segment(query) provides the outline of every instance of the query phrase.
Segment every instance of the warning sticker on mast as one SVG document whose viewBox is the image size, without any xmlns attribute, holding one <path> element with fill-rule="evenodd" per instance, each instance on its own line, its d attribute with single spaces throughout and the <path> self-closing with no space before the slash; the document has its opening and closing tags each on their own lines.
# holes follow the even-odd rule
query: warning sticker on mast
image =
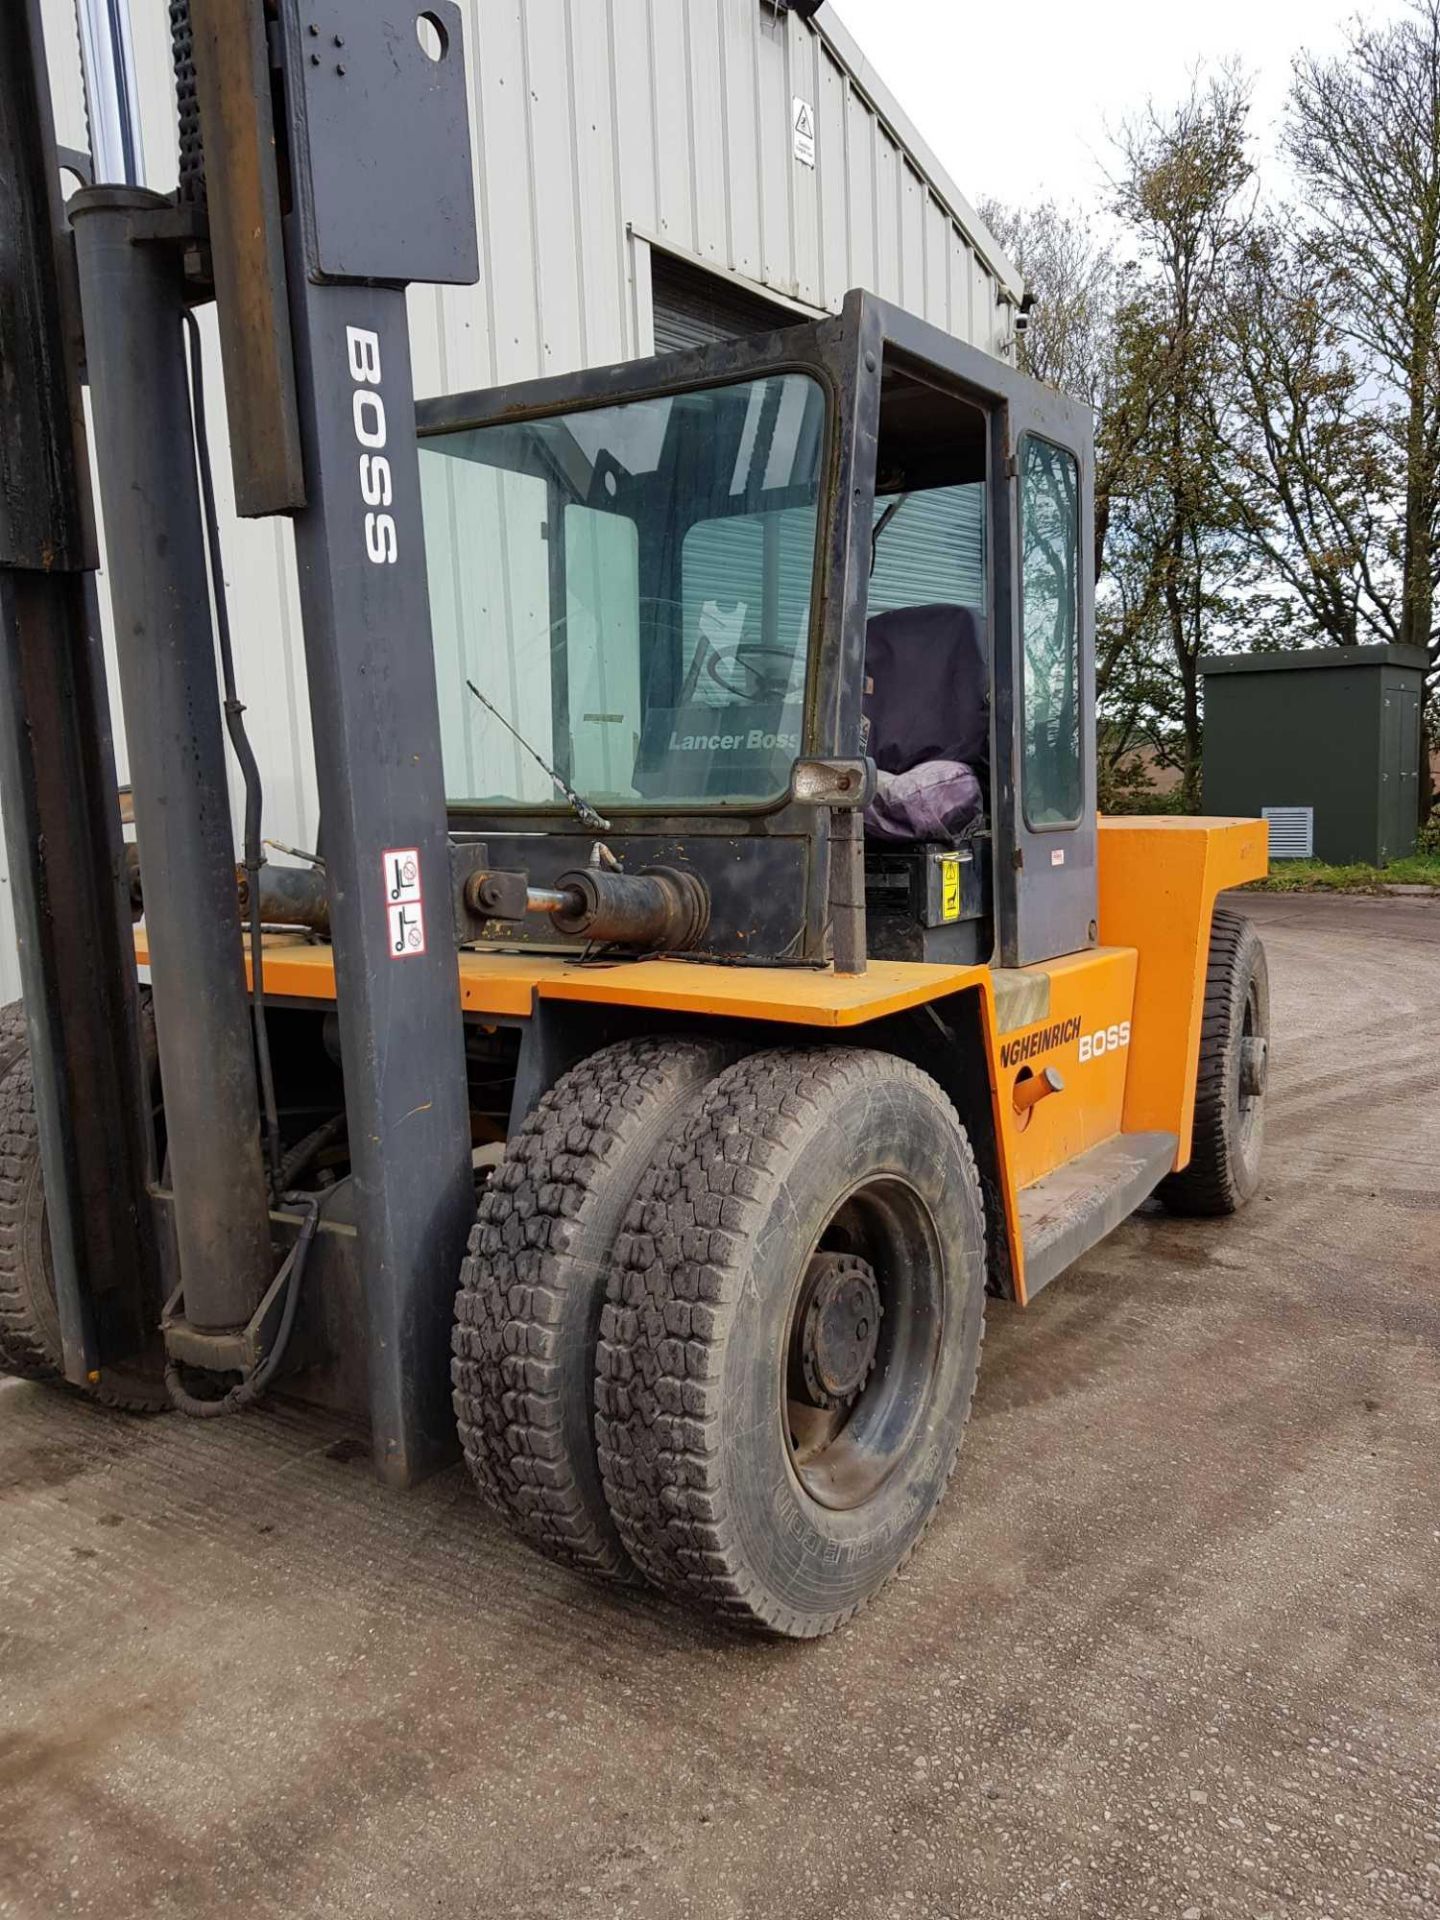
<svg viewBox="0 0 1440 1920">
<path fill-rule="evenodd" d="M 422 884 L 418 849 L 387 849 L 382 855 L 382 874 L 385 891 L 391 959 L 398 959 L 422 956 L 426 950 Z"/>
</svg>

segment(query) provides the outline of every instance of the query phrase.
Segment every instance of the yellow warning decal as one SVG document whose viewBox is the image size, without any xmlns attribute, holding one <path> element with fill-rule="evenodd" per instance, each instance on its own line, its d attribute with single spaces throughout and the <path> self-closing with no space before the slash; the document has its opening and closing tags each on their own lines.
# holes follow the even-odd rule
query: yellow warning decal
<svg viewBox="0 0 1440 1920">
<path fill-rule="evenodd" d="M 942 899 L 941 908 L 943 921 L 947 923 L 959 921 L 961 909 L 961 864 L 958 857 L 943 857 L 941 861 L 942 877 Z"/>
</svg>

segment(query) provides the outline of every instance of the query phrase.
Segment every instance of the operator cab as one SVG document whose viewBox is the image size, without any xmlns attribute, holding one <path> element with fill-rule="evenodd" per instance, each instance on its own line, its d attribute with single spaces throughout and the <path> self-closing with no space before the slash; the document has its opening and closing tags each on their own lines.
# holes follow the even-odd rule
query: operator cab
<svg viewBox="0 0 1440 1920">
<path fill-rule="evenodd" d="M 693 952 L 743 962 L 863 965 L 865 957 L 961 962 L 1046 958 L 1094 942 L 1094 771 L 1082 749 L 1094 718 L 1085 527 L 1090 455 L 1088 417 L 997 361 L 867 295 L 851 295 L 838 319 L 503 391 L 422 402 L 418 410 L 430 590 L 451 830 L 539 889 L 594 865 L 691 875 L 706 898 Z M 565 947 L 557 923 L 536 915 L 478 930 L 484 944 Z M 873 787 L 857 779 L 860 760 L 873 762 Z"/>
</svg>

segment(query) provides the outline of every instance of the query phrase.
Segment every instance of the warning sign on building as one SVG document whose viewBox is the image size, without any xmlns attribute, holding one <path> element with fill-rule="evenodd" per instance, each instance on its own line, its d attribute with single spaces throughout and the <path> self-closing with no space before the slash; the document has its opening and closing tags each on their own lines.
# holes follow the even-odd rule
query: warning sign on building
<svg viewBox="0 0 1440 1920">
<path fill-rule="evenodd" d="M 426 951 L 422 884 L 418 849 L 387 849 L 382 856 L 382 873 L 385 891 L 391 958 L 417 957 Z"/>
<path fill-rule="evenodd" d="M 816 164 L 816 126 L 814 108 L 798 96 L 792 100 L 792 122 L 794 157 L 813 169 Z"/>
</svg>

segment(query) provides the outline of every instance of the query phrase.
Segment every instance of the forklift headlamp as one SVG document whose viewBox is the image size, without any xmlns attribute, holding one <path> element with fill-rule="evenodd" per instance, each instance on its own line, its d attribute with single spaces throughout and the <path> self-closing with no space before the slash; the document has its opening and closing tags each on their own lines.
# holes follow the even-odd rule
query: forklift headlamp
<svg viewBox="0 0 1440 1920">
<path fill-rule="evenodd" d="M 836 809 L 862 809 L 870 803 L 876 791 L 876 769 L 874 761 L 868 758 L 852 759 L 798 759 L 793 764 L 789 796 L 795 804 Z"/>
</svg>

